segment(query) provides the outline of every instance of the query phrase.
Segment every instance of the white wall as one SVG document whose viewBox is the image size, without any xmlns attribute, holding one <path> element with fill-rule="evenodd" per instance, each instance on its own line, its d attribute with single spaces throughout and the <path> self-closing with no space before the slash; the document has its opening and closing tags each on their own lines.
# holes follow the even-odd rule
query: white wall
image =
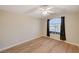
<svg viewBox="0 0 79 59">
<path fill-rule="evenodd" d="M 79 29 L 79 24 L 78 19 L 79 21 L 79 15 L 78 17 L 76 13 L 75 15 L 66 15 L 66 33 L 67 41 L 70 42 L 79 44 L 79 32 L 78 27 Z"/>
<path fill-rule="evenodd" d="M 0 14 L 0 37 L 1 35 L 0 40 L 0 49 L 5 48 L 12 45 L 25 41 L 26 41 L 37 38 L 41 36 L 41 20 L 37 18 L 32 17 L 22 14 L 23 15 L 19 14 L 15 14 L 7 12 L 1 11 Z"/>
<path fill-rule="evenodd" d="M 57 14 L 52 17 L 48 17 L 48 20 L 50 18 L 56 17 L 65 16 L 65 20 L 66 34 L 66 40 L 69 42 L 79 44 L 79 14 L 59 14 L 57 15 Z M 42 32 L 45 37 L 46 35 L 46 33 L 47 29 L 46 31 L 47 27 L 46 29 L 47 22 L 46 24 L 47 19 L 46 21 L 47 17 L 45 20 L 44 18 L 42 25 L 43 23 L 43 28 L 42 26 L 43 30 L 42 28 L 43 32 Z M 54 36 L 54 38 L 56 38 L 60 37 L 57 35 L 57 37 L 55 37 L 55 35 L 52 36 L 53 37 Z"/>
</svg>

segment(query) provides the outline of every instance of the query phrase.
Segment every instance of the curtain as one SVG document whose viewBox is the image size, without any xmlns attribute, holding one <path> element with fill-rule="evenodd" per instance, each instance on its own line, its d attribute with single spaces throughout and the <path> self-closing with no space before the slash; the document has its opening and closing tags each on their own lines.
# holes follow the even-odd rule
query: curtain
<svg viewBox="0 0 79 59">
<path fill-rule="evenodd" d="M 47 23 L 47 36 L 51 37 L 50 36 L 49 27 L 49 22 L 50 20 L 48 18 Z"/>
<path fill-rule="evenodd" d="M 61 24 L 60 35 L 60 40 L 66 40 L 65 29 L 65 16 L 61 17 Z"/>
</svg>

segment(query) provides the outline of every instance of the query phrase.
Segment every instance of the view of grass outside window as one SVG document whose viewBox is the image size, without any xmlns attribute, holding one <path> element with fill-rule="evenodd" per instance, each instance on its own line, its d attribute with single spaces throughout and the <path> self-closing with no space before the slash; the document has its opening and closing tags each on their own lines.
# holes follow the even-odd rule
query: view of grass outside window
<svg viewBox="0 0 79 59">
<path fill-rule="evenodd" d="M 52 18 L 54 19 L 50 19 L 49 24 L 49 29 L 50 33 L 53 33 L 60 34 L 60 30 L 61 22 L 61 18 Z"/>
</svg>

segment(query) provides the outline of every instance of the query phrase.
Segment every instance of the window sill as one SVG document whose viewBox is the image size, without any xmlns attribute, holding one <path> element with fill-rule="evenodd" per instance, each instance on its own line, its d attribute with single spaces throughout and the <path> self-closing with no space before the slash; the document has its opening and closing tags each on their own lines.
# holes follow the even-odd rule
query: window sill
<svg viewBox="0 0 79 59">
<path fill-rule="evenodd" d="M 49 32 L 55 34 L 59 34 L 60 36 L 60 33 L 58 32 Z"/>
</svg>

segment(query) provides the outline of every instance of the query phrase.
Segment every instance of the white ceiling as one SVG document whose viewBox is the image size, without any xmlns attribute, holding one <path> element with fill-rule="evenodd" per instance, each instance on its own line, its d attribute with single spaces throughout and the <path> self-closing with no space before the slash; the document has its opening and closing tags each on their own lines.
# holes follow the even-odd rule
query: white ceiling
<svg viewBox="0 0 79 59">
<path fill-rule="evenodd" d="M 14 13 L 20 13 L 24 14 L 22 13 L 29 15 L 37 17 L 41 17 L 41 14 L 39 8 L 42 6 L 38 5 L 0 5 L 0 10 L 6 11 Z M 49 5 L 46 7 L 53 7 L 52 11 L 55 13 L 79 13 L 79 6 L 77 5 Z"/>
</svg>

